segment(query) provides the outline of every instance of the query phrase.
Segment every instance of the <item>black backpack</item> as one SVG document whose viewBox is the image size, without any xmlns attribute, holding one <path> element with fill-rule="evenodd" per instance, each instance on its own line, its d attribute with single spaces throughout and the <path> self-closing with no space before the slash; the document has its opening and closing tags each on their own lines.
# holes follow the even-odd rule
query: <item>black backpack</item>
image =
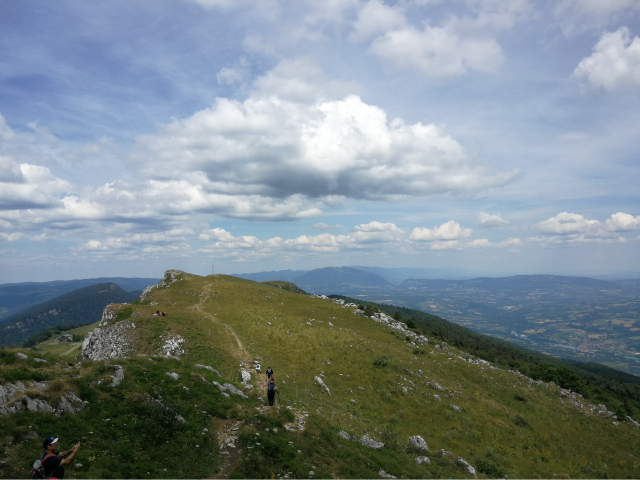
<svg viewBox="0 0 640 480">
<path fill-rule="evenodd" d="M 270 381 L 268 385 L 268 392 L 275 392 L 276 388 L 275 382 L 274 381 Z"/>
<path fill-rule="evenodd" d="M 49 458 L 56 456 L 53 454 L 46 454 L 46 452 L 41 455 L 40 459 L 35 461 L 32 467 L 32 479 L 45 479 L 50 478 L 45 475 L 44 461 Z"/>
</svg>

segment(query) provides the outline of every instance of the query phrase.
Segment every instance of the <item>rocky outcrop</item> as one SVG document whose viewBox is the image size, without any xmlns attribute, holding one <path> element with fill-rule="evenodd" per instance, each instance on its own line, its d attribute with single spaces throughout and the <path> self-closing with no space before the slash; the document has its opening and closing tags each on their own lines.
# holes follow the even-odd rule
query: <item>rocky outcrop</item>
<svg viewBox="0 0 640 480">
<path fill-rule="evenodd" d="M 132 320 L 125 320 L 108 326 L 109 322 L 114 319 L 113 312 L 107 307 L 104 311 L 99 327 L 90 332 L 84 340 L 82 346 L 82 351 L 83 359 L 102 360 L 121 358 L 125 358 L 133 351 L 131 338 L 129 331 L 136 328 Z"/>
<path fill-rule="evenodd" d="M 253 388 L 250 382 L 251 382 L 251 374 L 248 370 L 242 369 L 241 372 L 241 376 L 243 385 L 245 389 L 249 389 Z"/>
<path fill-rule="evenodd" d="M 73 393 L 68 392 L 61 396 L 57 404 L 51 405 L 48 401 L 37 398 L 33 398 L 23 393 L 27 391 L 27 387 L 21 382 L 17 382 L 13 384 L 8 383 L 4 385 L 0 385 L 0 415 L 15 413 L 22 410 L 50 412 L 57 416 L 67 413 L 78 413 L 83 411 L 88 402 L 82 400 Z M 29 387 L 37 389 L 40 393 L 44 393 L 48 385 L 44 382 L 32 382 Z"/>
<path fill-rule="evenodd" d="M 385 472 L 384 470 L 380 470 L 379 469 L 378 474 L 381 478 L 393 479 L 396 479 L 397 477 Z"/>
<path fill-rule="evenodd" d="M 409 441 L 410 447 L 417 450 L 428 451 L 428 445 L 424 439 L 420 436 L 419 435 L 415 436 L 409 437 Z"/>
<path fill-rule="evenodd" d="M 200 376 L 199 377 L 203 382 L 211 384 L 217 386 L 222 394 L 226 396 L 230 396 L 226 392 L 228 391 L 234 394 L 239 395 L 243 398 L 247 399 L 248 398 L 243 392 L 233 385 L 228 383 L 223 384 L 223 385 L 215 381 L 208 382 L 204 377 Z"/>
<path fill-rule="evenodd" d="M 120 385 L 120 384 L 124 379 L 124 369 L 119 365 L 115 365 L 115 371 L 114 375 L 111 376 L 112 380 L 111 384 L 109 385 L 112 387 L 116 387 Z"/>
<path fill-rule="evenodd" d="M 163 338 L 165 342 L 162 349 L 164 356 L 176 359 L 179 359 L 179 356 L 185 353 L 183 345 L 185 340 L 180 335 L 174 334 L 167 334 L 167 336 Z"/>
<path fill-rule="evenodd" d="M 415 460 L 417 464 L 427 463 L 431 463 L 430 459 L 428 457 L 424 456 L 420 456 L 415 458 Z"/>
<path fill-rule="evenodd" d="M 163 278 L 157 285 L 152 285 L 147 287 L 143 292 L 140 297 L 141 301 L 145 300 L 154 289 L 160 289 L 169 287 L 173 283 L 179 279 L 180 275 L 184 274 L 185 272 L 178 270 L 170 269 L 165 272 Z"/>
<path fill-rule="evenodd" d="M 374 449 L 379 450 L 383 448 L 384 444 L 380 442 L 377 442 L 372 439 L 366 434 L 360 439 L 360 443 L 365 446 Z"/>
<path fill-rule="evenodd" d="M 405 323 L 396 320 L 382 312 L 378 312 L 369 317 L 367 317 L 377 322 L 388 326 L 394 330 L 400 333 L 405 337 L 409 338 L 412 346 L 416 346 L 424 344 L 428 342 L 428 338 L 423 335 L 418 334 L 410 330 Z M 357 309 L 353 313 L 364 315 L 364 311 Z"/>
<path fill-rule="evenodd" d="M 331 395 L 330 390 L 319 376 L 315 376 L 314 379 L 314 381 L 330 395 Z"/>
<path fill-rule="evenodd" d="M 457 457 L 457 463 L 464 467 L 466 472 L 467 473 L 471 475 L 475 478 L 476 478 L 476 471 L 474 467 L 473 467 L 461 457 Z"/>
<path fill-rule="evenodd" d="M 196 364 L 195 367 L 202 368 L 206 369 L 214 373 L 220 377 L 222 377 L 219 372 L 210 366 L 200 365 L 201 364 Z"/>
<path fill-rule="evenodd" d="M 356 437 L 350 435 L 346 432 L 342 430 L 337 434 L 341 437 L 347 440 L 354 441 L 358 440 L 357 439 Z"/>
</svg>

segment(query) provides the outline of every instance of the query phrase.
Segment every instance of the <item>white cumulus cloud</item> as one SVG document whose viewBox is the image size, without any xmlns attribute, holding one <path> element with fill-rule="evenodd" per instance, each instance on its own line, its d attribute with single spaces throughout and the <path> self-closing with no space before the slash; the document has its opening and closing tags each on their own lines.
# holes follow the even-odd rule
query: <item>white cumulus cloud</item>
<svg viewBox="0 0 640 480">
<path fill-rule="evenodd" d="M 484 1 L 480 2 L 468 2 L 470 15 L 450 15 L 439 25 L 426 21 L 421 25 L 412 25 L 401 5 L 389 6 L 378 0 L 373 0 L 362 4 L 348 39 L 357 42 L 369 41 L 372 37 L 369 51 L 387 63 L 399 68 L 411 68 L 420 71 L 427 79 L 442 80 L 468 73 L 472 71 L 493 72 L 500 68 L 504 62 L 504 53 L 497 39 L 498 34 L 512 28 L 519 21 L 531 14 L 531 8 L 527 0 L 518 0 L 507 2 Z"/>
<path fill-rule="evenodd" d="M 479 214 L 477 223 L 482 227 L 491 227 L 504 226 L 509 225 L 509 221 L 503 218 L 499 213 L 495 214 L 491 214 L 484 212 L 480 212 Z"/>
<path fill-rule="evenodd" d="M 322 76 L 315 66 L 303 62 L 285 62 L 256 82 L 256 91 L 243 102 L 219 97 L 212 107 L 162 127 L 154 134 L 138 138 L 138 165 L 142 172 L 161 184 L 184 182 L 172 196 L 182 196 L 188 191 L 192 208 L 204 211 L 210 209 L 225 216 L 248 218 L 268 217 L 268 209 L 275 208 L 273 218 L 297 218 L 318 214 L 322 202 L 333 203 L 339 199 L 393 200 L 449 193 L 470 193 L 505 184 L 514 177 L 515 172 L 494 172 L 474 160 L 457 141 L 436 125 L 423 123 L 407 124 L 400 119 L 388 120 L 384 109 L 363 102 L 356 94 L 332 100 L 326 97 L 340 93 L 344 85 L 328 80 L 317 86 L 314 82 Z M 286 204 L 296 206 L 287 212 Z"/>
<path fill-rule="evenodd" d="M 582 59 L 574 71 L 573 76 L 586 86 L 607 91 L 612 91 L 624 88 L 640 88 L 640 38 L 636 36 L 632 38 L 629 29 L 621 26 L 617 31 L 604 33 L 594 48 L 591 56 Z"/>
<path fill-rule="evenodd" d="M 621 212 L 613 213 L 607 221 L 590 220 L 579 214 L 563 212 L 555 216 L 536 224 L 535 228 L 548 237 L 532 237 L 531 241 L 539 241 L 547 243 L 576 242 L 601 242 L 606 241 L 625 242 L 626 240 L 619 232 L 640 229 L 640 217 Z"/>
<path fill-rule="evenodd" d="M 414 228 L 410 236 L 410 239 L 415 241 L 456 240 L 462 238 L 469 237 L 473 230 L 469 228 L 462 227 L 459 223 L 453 220 L 451 220 L 443 224 L 432 229 L 420 227 Z"/>
</svg>

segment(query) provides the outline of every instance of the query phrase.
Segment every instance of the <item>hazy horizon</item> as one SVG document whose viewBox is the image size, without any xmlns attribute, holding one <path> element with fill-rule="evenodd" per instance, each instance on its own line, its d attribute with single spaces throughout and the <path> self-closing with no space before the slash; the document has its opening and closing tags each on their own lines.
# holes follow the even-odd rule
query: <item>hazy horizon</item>
<svg viewBox="0 0 640 480">
<path fill-rule="evenodd" d="M 458 268 L 473 272 L 591 276 L 624 275 L 640 263 L 640 151 L 638 117 L 640 110 L 640 4 L 635 1 L 560 0 L 556 2 L 475 0 L 338 0 L 323 3 L 287 0 L 193 0 L 85 2 L 0 2 L 0 283 L 103 277 L 159 277 L 169 267 L 204 275 L 212 272 L 237 273 L 359 265 L 387 267 Z"/>
</svg>

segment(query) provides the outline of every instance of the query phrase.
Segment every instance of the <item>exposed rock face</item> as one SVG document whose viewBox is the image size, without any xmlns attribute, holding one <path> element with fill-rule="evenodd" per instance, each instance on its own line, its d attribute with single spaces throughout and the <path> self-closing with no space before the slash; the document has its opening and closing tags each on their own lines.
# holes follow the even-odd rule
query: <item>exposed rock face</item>
<svg viewBox="0 0 640 480">
<path fill-rule="evenodd" d="M 220 377 L 221 377 L 220 373 L 216 370 L 210 366 L 200 365 L 201 364 L 196 364 L 195 367 L 202 368 L 206 369 L 214 373 Z"/>
<path fill-rule="evenodd" d="M 396 479 L 397 477 L 387 473 L 383 470 L 379 470 L 378 474 L 381 478 Z"/>
<path fill-rule="evenodd" d="M 124 369 L 119 365 L 115 365 L 115 374 L 111 376 L 112 380 L 112 381 L 110 385 L 112 387 L 116 387 L 120 385 L 120 384 L 124 379 Z"/>
<path fill-rule="evenodd" d="M 377 442 L 372 439 L 366 434 L 360 439 L 360 443 L 365 446 L 378 450 L 382 449 L 384 446 L 384 444 L 380 442 Z"/>
<path fill-rule="evenodd" d="M 185 353 L 183 346 L 184 342 L 184 338 L 179 335 L 175 334 L 168 334 L 165 339 L 165 342 L 162 348 L 164 356 L 168 357 L 177 358 L 181 355 Z"/>
<path fill-rule="evenodd" d="M 315 376 L 314 379 L 317 384 L 322 388 L 330 395 L 331 395 L 330 390 L 319 376 Z"/>
<path fill-rule="evenodd" d="M 418 346 L 428 342 L 428 338 L 423 335 L 417 334 L 408 328 L 405 323 L 396 320 L 382 312 L 377 312 L 369 318 L 379 323 L 386 325 L 400 333 L 404 336 L 408 338 L 415 344 L 411 346 Z M 364 314 L 364 311 L 357 309 L 353 314 Z"/>
<path fill-rule="evenodd" d="M 354 441 L 358 440 L 357 439 L 356 437 L 350 435 L 346 432 L 342 430 L 337 434 L 341 437 L 347 440 Z"/>
<path fill-rule="evenodd" d="M 115 317 L 108 305 L 103 312 L 103 315 L 98 327 L 89 333 L 83 342 L 82 349 L 83 359 L 102 360 L 120 358 L 126 358 L 127 355 L 132 352 L 131 339 L 128 331 L 135 328 L 135 324 L 130 320 L 126 320 L 110 325 L 109 324 Z"/>
<path fill-rule="evenodd" d="M 409 437 L 409 442 L 410 446 L 414 448 L 419 450 L 428 451 L 428 446 L 426 442 L 420 435 L 416 436 Z"/>
<path fill-rule="evenodd" d="M 88 402 L 82 400 L 71 392 L 64 394 L 57 405 L 52 406 L 46 401 L 38 399 L 33 399 L 26 395 L 21 394 L 28 389 L 22 382 L 16 382 L 16 384 L 10 384 L 0 385 L 0 415 L 5 414 L 15 413 L 24 409 L 31 411 L 40 411 L 49 412 L 59 416 L 64 413 L 77 413 L 83 411 Z M 47 389 L 47 384 L 43 382 L 34 382 L 29 385 L 36 388 L 42 393 Z"/>
<path fill-rule="evenodd" d="M 248 370 L 242 369 L 241 372 L 242 382 L 244 386 L 245 389 L 251 389 L 252 387 L 251 382 L 250 384 L 251 378 L 251 374 Z"/>
<path fill-rule="evenodd" d="M 203 377 L 201 375 L 199 378 L 206 383 L 210 383 L 218 387 L 221 393 L 225 396 L 230 396 L 225 391 L 229 391 L 232 393 L 239 395 L 243 398 L 248 398 L 243 392 L 236 387 L 231 384 L 227 383 L 223 385 L 215 381 L 209 382 Z"/>
<path fill-rule="evenodd" d="M 160 289 L 169 287 L 173 283 L 178 280 L 180 275 L 186 273 L 180 270 L 170 269 L 165 271 L 163 279 L 156 285 L 152 285 L 147 287 L 143 292 L 140 297 L 141 301 L 145 300 L 154 288 Z"/>
<path fill-rule="evenodd" d="M 457 457 L 457 462 L 462 465 L 465 469 L 466 472 L 476 478 L 476 472 L 474 467 L 473 467 L 461 457 Z"/>
</svg>

